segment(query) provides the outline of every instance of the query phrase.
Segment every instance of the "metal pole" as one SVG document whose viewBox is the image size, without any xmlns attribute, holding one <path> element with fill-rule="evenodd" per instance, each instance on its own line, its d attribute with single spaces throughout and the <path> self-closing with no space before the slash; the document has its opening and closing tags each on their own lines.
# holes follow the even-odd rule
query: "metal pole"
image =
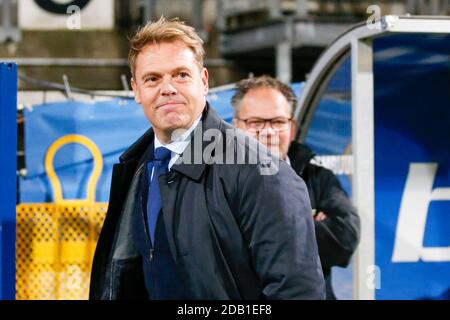
<svg viewBox="0 0 450 320">
<path fill-rule="evenodd" d="M 431 0 L 429 11 L 429 14 L 434 15 L 439 15 L 441 9 L 441 1 L 439 0 Z"/>
<path fill-rule="evenodd" d="M 375 233 L 374 218 L 375 214 L 374 161 L 374 93 L 372 40 L 353 39 L 351 44 L 352 74 L 352 130 L 353 170 L 354 174 L 352 180 L 353 201 L 359 213 L 361 221 L 361 236 L 359 245 L 354 257 L 353 282 L 355 299 L 375 300 L 374 276 L 375 258 Z"/>
<path fill-rule="evenodd" d="M 307 0 L 297 0 L 296 3 L 297 10 L 296 11 L 297 17 L 302 18 L 307 18 L 308 14 L 307 4 Z"/>
<path fill-rule="evenodd" d="M 408 13 L 412 15 L 416 14 L 416 1 L 418 0 L 408 0 L 406 10 L 407 8 L 407 13 Z"/>
<path fill-rule="evenodd" d="M 281 81 L 285 83 L 290 83 L 292 78 L 292 72 L 291 49 L 291 45 L 290 41 L 284 41 L 277 44 L 276 49 L 276 77 Z"/>
<path fill-rule="evenodd" d="M 8 0 L 1 0 L 2 6 L 2 25 L 3 27 L 6 31 L 10 29 L 11 25 L 11 20 L 10 18 L 11 14 L 10 5 L 10 1 Z"/>
<path fill-rule="evenodd" d="M 127 78 L 125 74 L 122 74 L 121 76 L 121 80 L 124 91 L 130 91 L 130 89 Z"/>
<path fill-rule="evenodd" d="M 9 40 L 16 42 L 20 41 L 20 34 L 19 29 L 15 26 L 13 26 L 12 15 L 13 9 L 12 11 L 12 6 L 15 1 L 17 7 L 17 1 L 5 0 L 0 0 L 0 4 L 2 13 L 1 17 L 0 40 L 2 42 Z"/>
<path fill-rule="evenodd" d="M 206 42 L 208 38 L 208 34 L 204 28 L 203 21 L 203 0 L 191 0 L 192 4 L 192 24 L 194 28 L 195 28 L 201 38 Z"/>
<path fill-rule="evenodd" d="M 196 30 L 200 32 L 203 31 L 203 11 L 202 0 L 191 0 L 192 4 L 192 25 Z"/>
<path fill-rule="evenodd" d="M 292 78 L 292 50 L 293 28 L 293 24 L 291 19 L 286 19 L 285 26 L 285 39 L 276 45 L 276 77 L 281 81 L 287 84 L 291 82 Z"/>
<path fill-rule="evenodd" d="M 223 1 L 225 0 L 217 0 L 217 21 L 216 25 L 218 30 L 220 31 L 224 31 L 226 28 L 226 19 L 224 10 L 224 6 Z"/>
<path fill-rule="evenodd" d="M 66 95 L 69 100 L 72 100 L 72 94 L 70 86 L 67 75 L 65 74 L 63 74 L 63 79 Z"/>
<path fill-rule="evenodd" d="M 281 15 L 280 1 L 278 0 L 268 0 L 269 10 L 269 14 L 272 19 L 280 18 L 282 14 Z"/>
<path fill-rule="evenodd" d="M 144 21 L 143 22 L 144 24 L 151 20 L 152 20 L 154 11 L 155 0 L 141 0 L 140 3 L 141 8 L 142 6 L 143 12 L 143 17 Z"/>
</svg>

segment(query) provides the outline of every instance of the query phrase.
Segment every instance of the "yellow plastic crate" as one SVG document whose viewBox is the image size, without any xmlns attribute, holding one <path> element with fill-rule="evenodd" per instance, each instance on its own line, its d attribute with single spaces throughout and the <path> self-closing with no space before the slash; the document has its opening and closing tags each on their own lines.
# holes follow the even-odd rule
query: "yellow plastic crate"
<svg viewBox="0 0 450 320">
<path fill-rule="evenodd" d="M 44 299 L 59 300 L 79 300 L 88 298 L 90 273 L 94 251 L 107 209 L 107 203 L 95 203 L 95 191 L 97 182 L 102 170 L 103 164 L 102 156 L 97 146 L 88 137 L 77 135 L 67 135 L 56 140 L 47 151 L 45 159 L 45 170 L 49 178 L 55 199 L 55 203 L 34 203 L 17 205 L 16 232 L 16 300 L 40 300 Z M 78 200 L 66 200 L 62 198 L 62 189 L 53 167 L 53 160 L 57 150 L 67 143 L 78 143 L 84 146 L 92 153 L 94 161 L 94 167 L 88 182 L 86 199 Z"/>
</svg>

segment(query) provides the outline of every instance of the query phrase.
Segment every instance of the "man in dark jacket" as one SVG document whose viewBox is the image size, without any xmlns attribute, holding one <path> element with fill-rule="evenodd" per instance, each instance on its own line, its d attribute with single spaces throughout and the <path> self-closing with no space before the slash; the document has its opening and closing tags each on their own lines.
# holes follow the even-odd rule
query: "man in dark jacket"
<svg viewBox="0 0 450 320">
<path fill-rule="evenodd" d="M 129 58 L 132 74 L 132 86 L 137 100 L 153 127 L 125 152 L 114 167 L 108 212 L 97 245 L 91 274 L 90 299 L 321 299 L 325 297 L 324 282 L 317 247 L 306 185 L 287 164 L 269 155 L 261 144 L 253 143 L 219 118 L 206 101 L 208 86 L 208 72 L 203 66 L 203 53 L 202 41 L 192 28 L 176 20 L 167 21 L 163 17 L 157 22 L 148 24 L 139 30 L 132 40 Z"/>
<path fill-rule="evenodd" d="M 327 299 L 336 299 L 332 286 L 331 267 L 336 266 L 346 267 L 359 241 L 360 223 L 358 215 L 336 177 L 331 171 L 323 167 L 310 163 L 314 155 L 308 147 L 293 141 L 296 129 L 295 122 L 292 118 L 293 110 L 296 103 L 296 96 L 290 87 L 275 79 L 267 76 L 263 76 L 243 80 L 236 85 L 237 90 L 232 99 L 232 103 L 235 110 L 233 121 L 234 125 L 265 144 L 282 159 L 289 163 L 298 175 L 303 178 L 307 186 L 313 211 L 316 234 L 321 262 L 325 278 Z"/>
</svg>

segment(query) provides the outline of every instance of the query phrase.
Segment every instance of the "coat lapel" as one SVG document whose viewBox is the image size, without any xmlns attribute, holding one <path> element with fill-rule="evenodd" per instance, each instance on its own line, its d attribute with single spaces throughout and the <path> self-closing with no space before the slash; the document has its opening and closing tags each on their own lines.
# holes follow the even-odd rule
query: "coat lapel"
<svg viewBox="0 0 450 320">
<path fill-rule="evenodd" d="M 194 131 L 190 142 L 179 159 L 184 161 L 177 161 L 168 173 L 164 174 L 159 177 L 159 184 L 161 196 L 161 202 L 166 232 L 170 248 L 175 260 L 178 255 L 175 239 L 174 223 L 176 214 L 180 214 L 179 209 L 181 208 L 176 208 L 176 201 L 179 193 L 180 181 L 180 174 L 185 176 L 192 180 L 196 181 L 200 180 L 207 166 L 207 159 L 203 159 L 203 149 L 211 142 L 203 140 L 203 132 L 212 128 L 220 130 L 222 122 L 216 112 L 210 108 L 207 102 L 202 118 L 201 124 Z M 149 147 L 153 148 L 154 144 L 154 134 L 153 129 L 150 129 L 126 151 L 120 157 L 121 162 L 135 161 L 139 158 L 139 163 L 138 168 L 146 159 L 145 152 Z M 202 146 L 196 149 L 195 141 Z"/>
<path fill-rule="evenodd" d="M 172 167 L 171 170 L 176 171 L 186 176 L 195 181 L 199 181 L 212 155 L 204 155 L 203 153 L 205 149 L 211 142 L 203 138 L 204 133 L 210 129 L 222 130 L 222 121 L 214 110 L 207 103 L 202 117 L 201 124 L 193 132 L 190 142 L 183 153 L 177 161 Z M 217 141 L 212 142 L 217 144 Z M 214 151 L 214 148 L 210 149 Z"/>
<path fill-rule="evenodd" d="M 178 160 L 172 167 L 169 173 L 159 176 L 159 184 L 161 193 L 163 214 L 168 240 L 174 259 L 178 258 L 178 250 L 175 239 L 175 223 L 176 215 L 182 214 L 181 208 L 176 208 L 177 198 L 181 191 L 180 188 L 181 176 L 185 176 L 191 180 L 199 182 L 206 168 L 208 159 L 203 159 L 203 151 L 210 142 L 203 139 L 203 132 L 211 128 L 221 129 L 221 120 L 213 110 L 207 104 L 203 114 L 201 124 L 195 129 L 191 138 L 190 142 L 183 153 Z M 195 143 L 200 144 L 200 147 L 196 146 Z"/>
</svg>

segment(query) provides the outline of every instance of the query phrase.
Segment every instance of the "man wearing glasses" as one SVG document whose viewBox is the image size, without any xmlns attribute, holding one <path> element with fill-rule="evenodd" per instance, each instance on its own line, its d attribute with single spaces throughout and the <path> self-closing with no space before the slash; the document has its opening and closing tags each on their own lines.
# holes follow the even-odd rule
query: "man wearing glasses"
<svg viewBox="0 0 450 320">
<path fill-rule="evenodd" d="M 231 102 L 234 108 L 233 125 L 267 146 L 271 152 L 278 155 L 280 159 L 285 160 L 306 183 L 313 211 L 316 236 L 322 266 L 326 284 L 326 299 L 336 299 L 332 286 L 331 267 L 336 266 L 346 267 L 359 241 L 360 227 L 359 217 L 335 175 L 329 169 L 310 163 L 314 155 L 309 148 L 293 140 L 296 132 L 296 124 L 292 116 L 297 101 L 293 89 L 281 82 L 268 76 L 254 77 L 237 82 L 236 90 Z"/>
</svg>

